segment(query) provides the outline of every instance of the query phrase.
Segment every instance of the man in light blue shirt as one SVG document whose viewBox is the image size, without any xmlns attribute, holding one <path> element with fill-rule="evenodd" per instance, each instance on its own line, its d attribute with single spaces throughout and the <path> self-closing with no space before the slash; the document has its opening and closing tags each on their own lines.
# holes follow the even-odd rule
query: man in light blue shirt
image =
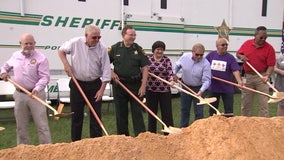
<svg viewBox="0 0 284 160">
<path fill-rule="evenodd" d="M 205 48 L 202 44 L 198 43 L 194 45 L 192 49 L 192 53 L 184 53 L 177 61 L 173 71 L 175 76 L 175 80 L 179 79 L 176 75 L 181 68 L 182 70 L 182 75 L 181 79 L 183 83 L 193 90 L 193 91 L 197 93 L 197 96 L 201 96 L 204 97 L 205 95 L 204 93 L 211 83 L 211 71 L 210 64 L 206 58 L 203 58 Z M 181 93 L 181 118 L 180 127 L 186 127 L 189 125 L 191 104 L 193 101 L 195 116 L 195 120 L 200 119 L 204 117 L 203 110 L 203 106 L 205 105 L 197 105 L 198 101 L 198 99 L 194 98 L 194 97 L 182 92 Z"/>
</svg>

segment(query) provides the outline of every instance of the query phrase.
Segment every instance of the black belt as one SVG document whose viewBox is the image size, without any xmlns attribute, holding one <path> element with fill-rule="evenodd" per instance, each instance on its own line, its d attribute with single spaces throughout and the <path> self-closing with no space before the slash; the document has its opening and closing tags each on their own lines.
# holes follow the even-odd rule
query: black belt
<svg viewBox="0 0 284 160">
<path fill-rule="evenodd" d="M 97 79 L 89 81 L 83 81 L 76 79 L 79 83 L 83 83 L 88 84 L 96 83 L 96 82 L 100 81 L 100 78 L 97 78 Z"/>
<path fill-rule="evenodd" d="M 187 87 L 194 88 L 199 88 L 203 85 L 193 86 L 187 85 L 186 82 L 185 84 L 183 80 L 181 80 Z"/>
<path fill-rule="evenodd" d="M 26 94 L 27 93 L 22 90 L 18 88 L 16 88 L 16 91 Z M 27 90 L 30 92 L 32 92 L 32 90 Z"/>
</svg>

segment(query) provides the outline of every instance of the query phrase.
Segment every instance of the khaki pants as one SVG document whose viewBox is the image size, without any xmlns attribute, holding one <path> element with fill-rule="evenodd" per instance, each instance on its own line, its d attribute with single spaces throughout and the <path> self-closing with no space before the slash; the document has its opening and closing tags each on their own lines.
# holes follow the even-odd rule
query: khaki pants
<svg viewBox="0 0 284 160">
<path fill-rule="evenodd" d="M 38 134 L 39 144 L 44 144 L 51 143 L 51 137 L 49 129 L 47 116 L 46 107 L 40 103 L 36 100 L 32 98 L 28 95 L 24 93 L 17 91 L 15 91 L 14 95 L 15 103 L 14 114 L 15 114 L 17 130 L 17 144 L 28 144 L 30 143 L 29 132 L 29 124 L 30 114 L 31 114 L 37 129 Z M 45 94 L 44 90 L 43 90 L 38 93 L 38 97 L 42 99 L 43 100 L 45 100 Z"/>
<path fill-rule="evenodd" d="M 270 99 L 269 98 L 263 95 L 257 94 L 255 93 L 244 89 L 243 91 L 242 89 L 242 95 L 241 112 L 243 116 L 252 116 L 253 107 L 254 103 L 254 95 L 257 95 L 258 97 L 258 116 L 265 117 L 269 117 L 268 103 L 266 102 Z M 246 82 L 243 84 L 247 87 L 252 88 L 265 93 L 269 94 L 269 86 L 265 83 L 262 80 L 258 75 L 250 74 L 246 74 Z"/>
</svg>

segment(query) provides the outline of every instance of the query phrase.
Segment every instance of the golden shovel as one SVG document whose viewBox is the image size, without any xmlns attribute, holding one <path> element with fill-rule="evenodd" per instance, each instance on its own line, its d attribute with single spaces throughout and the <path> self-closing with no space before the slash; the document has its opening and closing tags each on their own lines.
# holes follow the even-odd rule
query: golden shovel
<svg viewBox="0 0 284 160">
<path fill-rule="evenodd" d="M 245 89 L 250 91 L 253 92 L 266 96 L 270 98 L 268 102 L 269 103 L 275 103 L 280 101 L 284 99 L 284 96 L 280 97 L 275 93 L 277 92 L 274 92 L 272 96 L 266 93 L 250 88 L 245 86 L 241 86 L 237 84 L 223 79 L 216 77 L 213 76 L 212 78 L 217 80 L 228 84 L 233 85 L 242 89 Z"/>
<path fill-rule="evenodd" d="M 201 101 L 198 103 L 196 104 L 200 105 L 214 102 L 218 99 L 215 97 L 211 97 L 209 98 L 203 98 L 204 101 L 202 103 Z M 177 82 L 187 89 L 187 90 L 196 95 L 198 94 L 196 93 L 192 90 L 192 89 L 187 86 L 182 82 L 179 80 L 177 80 Z"/>
<path fill-rule="evenodd" d="M 6 129 L 4 127 L 0 127 L 0 131 L 2 131 Z"/>
<path fill-rule="evenodd" d="M 44 101 L 35 95 L 32 95 L 31 92 L 30 92 L 26 89 L 14 81 L 9 78 L 8 81 L 24 92 L 27 94 L 32 96 L 32 98 L 33 98 L 48 108 L 53 111 L 56 121 L 57 120 L 59 119 L 55 117 L 62 117 L 67 116 L 73 114 L 73 112 L 67 113 L 58 112 L 58 111 Z"/>
<path fill-rule="evenodd" d="M 266 84 L 275 91 L 273 94 L 275 96 L 280 97 L 284 97 L 284 93 L 283 92 L 279 92 L 269 81 L 266 81 Z M 247 60 L 246 63 L 260 78 L 263 78 L 263 76 L 250 64 Z M 270 103 L 275 102 L 279 102 L 274 100 L 273 99 L 273 102 L 271 99 Z M 280 102 L 283 98 L 280 100 L 279 100 Z"/>
<path fill-rule="evenodd" d="M 115 82 L 121 86 L 126 92 L 129 92 L 127 93 L 133 97 L 131 98 L 133 98 L 146 110 L 155 118 L 163 125 L 163 130 L 162 130 L 163 132 L 177 134 L 182 133 L 182 130 L 179 128 L 172 127 L 170 126 L 168 127 L 155 113 L 150 110 L 152 109 L 150 109 L 138 98 L 123 84 L 118 80 L 115 80 Z"/>
<path fill-rule="evenodd" d="M 215 110 L 217 115 L 222 115 L 219 110 L 214 107 L 214 106 L 210 104 L 208 100 L 206 100 L 203 98 L 199 96 L 198 96 L 195 94 L 185 90 L 185 89 L 182 88 L 174 84 L 173 86 L 172 85 L 171 83 L 166 80 L 163 80 L 165 79 L 159 77 L 152 73 L 149 73 L 149 75 L 156 78 L 157 79 L 158 79 L 167 84 L 183 92 L 196 98 L 200 101 L 198 104 L 206 104 L 210 107 Z M 214 99 L 210 100 L 211 101 Z"/>
</svg>

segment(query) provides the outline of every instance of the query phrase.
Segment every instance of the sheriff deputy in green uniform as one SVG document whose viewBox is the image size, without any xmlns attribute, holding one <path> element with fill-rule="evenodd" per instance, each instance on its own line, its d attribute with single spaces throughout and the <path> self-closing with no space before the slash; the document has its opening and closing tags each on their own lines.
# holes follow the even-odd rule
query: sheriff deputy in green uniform
<svg viewBox="0 0 284 160">
<path fill-rule="evenodd" d="M 135 95 L 142 98 L 145 94 L 146 84 L 148 73 L 147 65 L 150 63 L 147 58 L 143 49 L 138 44 L 134 42 L 136 38 L 136 33 L 134 28 L 130 26 L 125 26 L 122 31 L 123 41 L 119 42 L 115 44 L 109 49 L 109 53 L 110 61 L 113 64 L 114 68 L 112 71 L 112 78 L 114 81 L 113 88 L 114 94 L 116 116 L 117 130 L 117 134 L 123 134 L 129 137 L 128 120 L 128 102 L 130 102 L 134 132 L 135 136 L 142 132 L 146 132 L 142 112 L 142 106 L 129 94 L 115 82 L 115 80 L 119 80 Z"/>
</svg>

